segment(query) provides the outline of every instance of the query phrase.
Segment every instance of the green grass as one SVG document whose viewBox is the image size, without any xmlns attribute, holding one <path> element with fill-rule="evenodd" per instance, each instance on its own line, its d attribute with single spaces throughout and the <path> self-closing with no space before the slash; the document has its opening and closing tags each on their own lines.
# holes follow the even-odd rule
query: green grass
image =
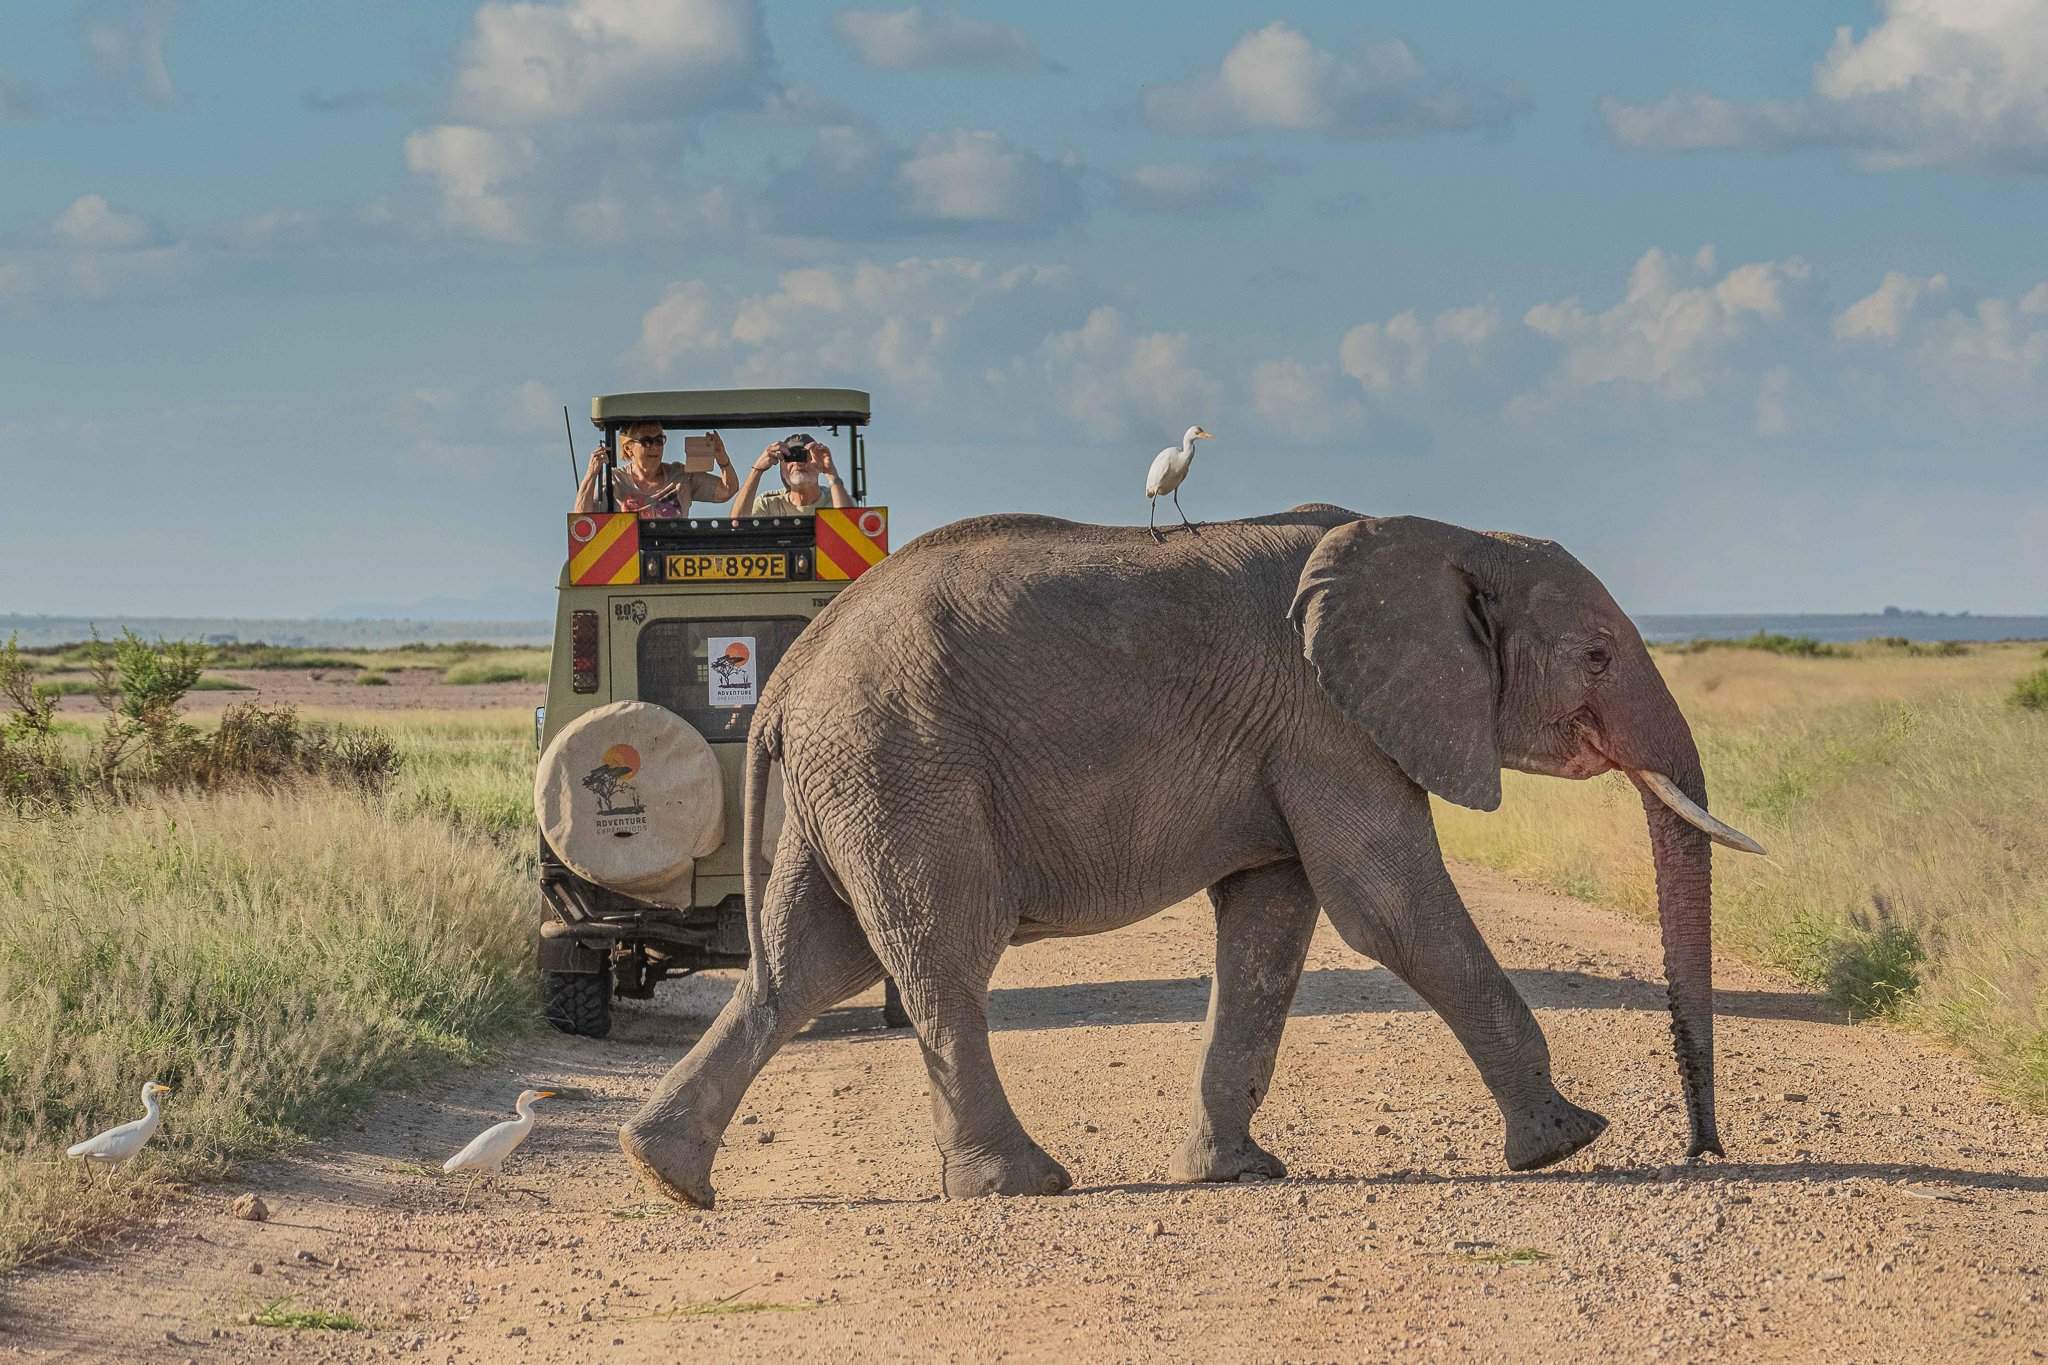
<svg viewBox="0 0 2048 1365">
<path fill-rule="evenodd" d="M 391 679 L 383 673 L 371 671 L 365 671 L 358 674 L 355 680 L 357 686 L 389 686 Z"/>
<path fill-rule="evenodd" d="M 367 796 L 317 782 L 282 791 L 162 795 L 29 820 L 0 812 L 0 1271 L 135 1215 L 171 1181 L 220 1175 L 236 1161 L 323 1132 L 382 1092 L 437 1066 L 476 1058 L 505 1032 L 530 1026 L 535 1014 L 530 966 L 537 901 L 513 829 L 513 791 L 531 788 L 531 718 L 475 715 L 410 718 L 392 731 L 405 763 L 387 793 Z M 144 1155 L 85 1192 L 59 1154 L 68 1143 L 139 1114 L 138 1087 L 151 1077 L 176 1085 L 161 1132 Z"/>
<path fill-rule="evenodd" d="M 446 669 L 441 680 L 450 685 L 473 685 L 503 683 L 546 683 L 549 672 L 549 656 L 547 651 L 527 651 L 517 654 L 508 651 L 494 658 L 461 660 Z"/>
<path fill-rule="evenodd" d="M 250 1315 L 250 1325 L 297 1330 L 364 1331 L 371 1329 L 351 1315 L 320 1310 L 298 1309 L 291 1308 L 289 1298 L 282 1298 L 265 1305 L 262 1309 Z"/>
<path fill-rule="evenodd" d="M 402 766 L 387 800 L 399 818 L 433 817 L 486 835 L 515 853 L 530 854 L 534 835 L 533 790 L 535 761 L 532 716 L 528 711 L 481 710 L 465 712 L 421 712 L 377 718 L 377 723 L 398 745 Z"/>
<path fill-rule="evenodd" d="M 92 695 L 95 689 L 91 679 L 67 674 L 39 684 L 39 688 L 51 691 L 60 696 L 81 695 Z M 226 678 L 203 675 L 191 685 L 190 691 L 255 691 L 250 685 Z"/>
<path fill-rule="evenodd" d="M 2048 668 L 2027 675 L 2016 682 L 2010 700 L 2015 705 L 2035 711 L 2048 711 Z"/>
<path fill-rule="evenodd" d="M 2032 649 L 1987 646 L 1962 659 L 1886 665 L 1877 654 L 1819 668 L 1800 658 L 1761 658 L 1737 675 L 1694 656 L 1662 664 L 1694 726 L 1716 814 L 1762 841 L 1769 860 L 1715 851 L 1716 943 L 1794 973 L 1862 1017 L 1878 1015 L 1937 1036 L 1969 1055 L 1995 1088 L 2026 1107 L 2048 1111 L 2048 820 L 2048 715 L 2004 702 Z M 1438 827 L 1447 854 L 1511 871 L 1644 917 L 1654 917 L 1655 895 L 1640 799 L 1620 774 L 1577 783 L 1509 772 L 1501 811 L 1487 815 L 1437 803 Z M 1905 682 L 1907 672 L 1956 668 L 1952 681 Z M 1818 699 L 1804 684 L 1824 673 L 1836 679 Z"/>
</svg>

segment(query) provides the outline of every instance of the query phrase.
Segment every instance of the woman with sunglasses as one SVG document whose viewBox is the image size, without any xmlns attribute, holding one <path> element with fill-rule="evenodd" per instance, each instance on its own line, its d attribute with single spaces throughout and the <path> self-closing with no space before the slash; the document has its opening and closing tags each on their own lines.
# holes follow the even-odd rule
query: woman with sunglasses
<svg viewBox="0 0 2048 1365">
<path fill-rule="evenodd" d="M 657 423 L 647 422 L 627 427 L 621 432 L 624 458 L 613 472 L 613 493 L 616 510 L 635 512 L 646 518 L 678 518 L 688 516 L 691 502 L 724 502 L 732 497 L 740 484 L 719 434 L 710 433 L 711 452 L 719 472 L 687 472 L 682 465 L 663 462 L 667 436 Z M 602 445 L 592 452 L 587 472 L 579 486 L 573 510 L 578 513 L 598 511 L 596 489 L 606 452 Z"/>
</svg>

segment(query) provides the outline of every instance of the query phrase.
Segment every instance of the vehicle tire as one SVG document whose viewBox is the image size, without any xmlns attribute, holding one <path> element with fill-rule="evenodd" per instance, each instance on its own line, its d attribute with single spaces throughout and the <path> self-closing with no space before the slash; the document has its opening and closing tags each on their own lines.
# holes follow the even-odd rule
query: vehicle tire
<svg viewBox="0 0 2048 1365">
<path fill-rule="evenodd" d="M 901 995 L 894 981 L 885 977 L 885 995 L 882 1012 L 885 1026 L 891 1028 L 904 1028 L 911 1026 L 911 1020 L 904 1008 Z"/>
<path fill-rule="evenodd" d="M 611 974 L 608 966 L 598 973 L 543 972 L 544 1013 L 548 1022 L 559 1031 L 578 1036 L 604 1039 L 611 1029 Z"/>
</svg>

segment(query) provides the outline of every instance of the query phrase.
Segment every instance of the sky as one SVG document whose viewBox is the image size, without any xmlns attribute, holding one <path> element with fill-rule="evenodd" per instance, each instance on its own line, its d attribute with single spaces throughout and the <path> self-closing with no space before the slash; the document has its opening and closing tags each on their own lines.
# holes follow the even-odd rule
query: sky
<svg viewBox="0 0 2048 1365">
<path fill-rule="evenodd" d="M 871 390 L 870 500 L 891 506 L 894 541 L 963 516 L 1007 509 L 1141 525 L 1148 462 L 1192 423 L 1210 429 L 1180 500 L 1209 521 L 1324 501 L 1560 540 L 1634 613 L 1913 609 L 2048 614 L 2048 0 L 1371 5 L 855 5 L 659 0 L 359 4 L 5 0 L 0 23 L 0 613 L 286 616 L 394 612 L 550 616 L 572 483 L 561 405 L 587 454 L 591 395 L 640 389 L 823 384 Z"/>
</svg>

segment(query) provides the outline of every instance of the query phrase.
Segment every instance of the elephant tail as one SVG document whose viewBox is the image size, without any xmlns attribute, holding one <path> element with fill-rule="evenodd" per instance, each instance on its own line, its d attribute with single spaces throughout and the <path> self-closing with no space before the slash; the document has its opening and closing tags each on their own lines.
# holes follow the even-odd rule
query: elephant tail
<svg viewBox="0 0 2048 1365">
<path fill-rule="evenodd" d="M 779 756 L 781 742 L 779 709 L 762 706 L 757 709 L 749 738 L 744 792 L 743 857 L 743 883 L 750 938 L 757 928 L 764 901 L 767 860 L 761 854 L 759 846 L 764 820 L 770 767 Z"/>
</svg>

